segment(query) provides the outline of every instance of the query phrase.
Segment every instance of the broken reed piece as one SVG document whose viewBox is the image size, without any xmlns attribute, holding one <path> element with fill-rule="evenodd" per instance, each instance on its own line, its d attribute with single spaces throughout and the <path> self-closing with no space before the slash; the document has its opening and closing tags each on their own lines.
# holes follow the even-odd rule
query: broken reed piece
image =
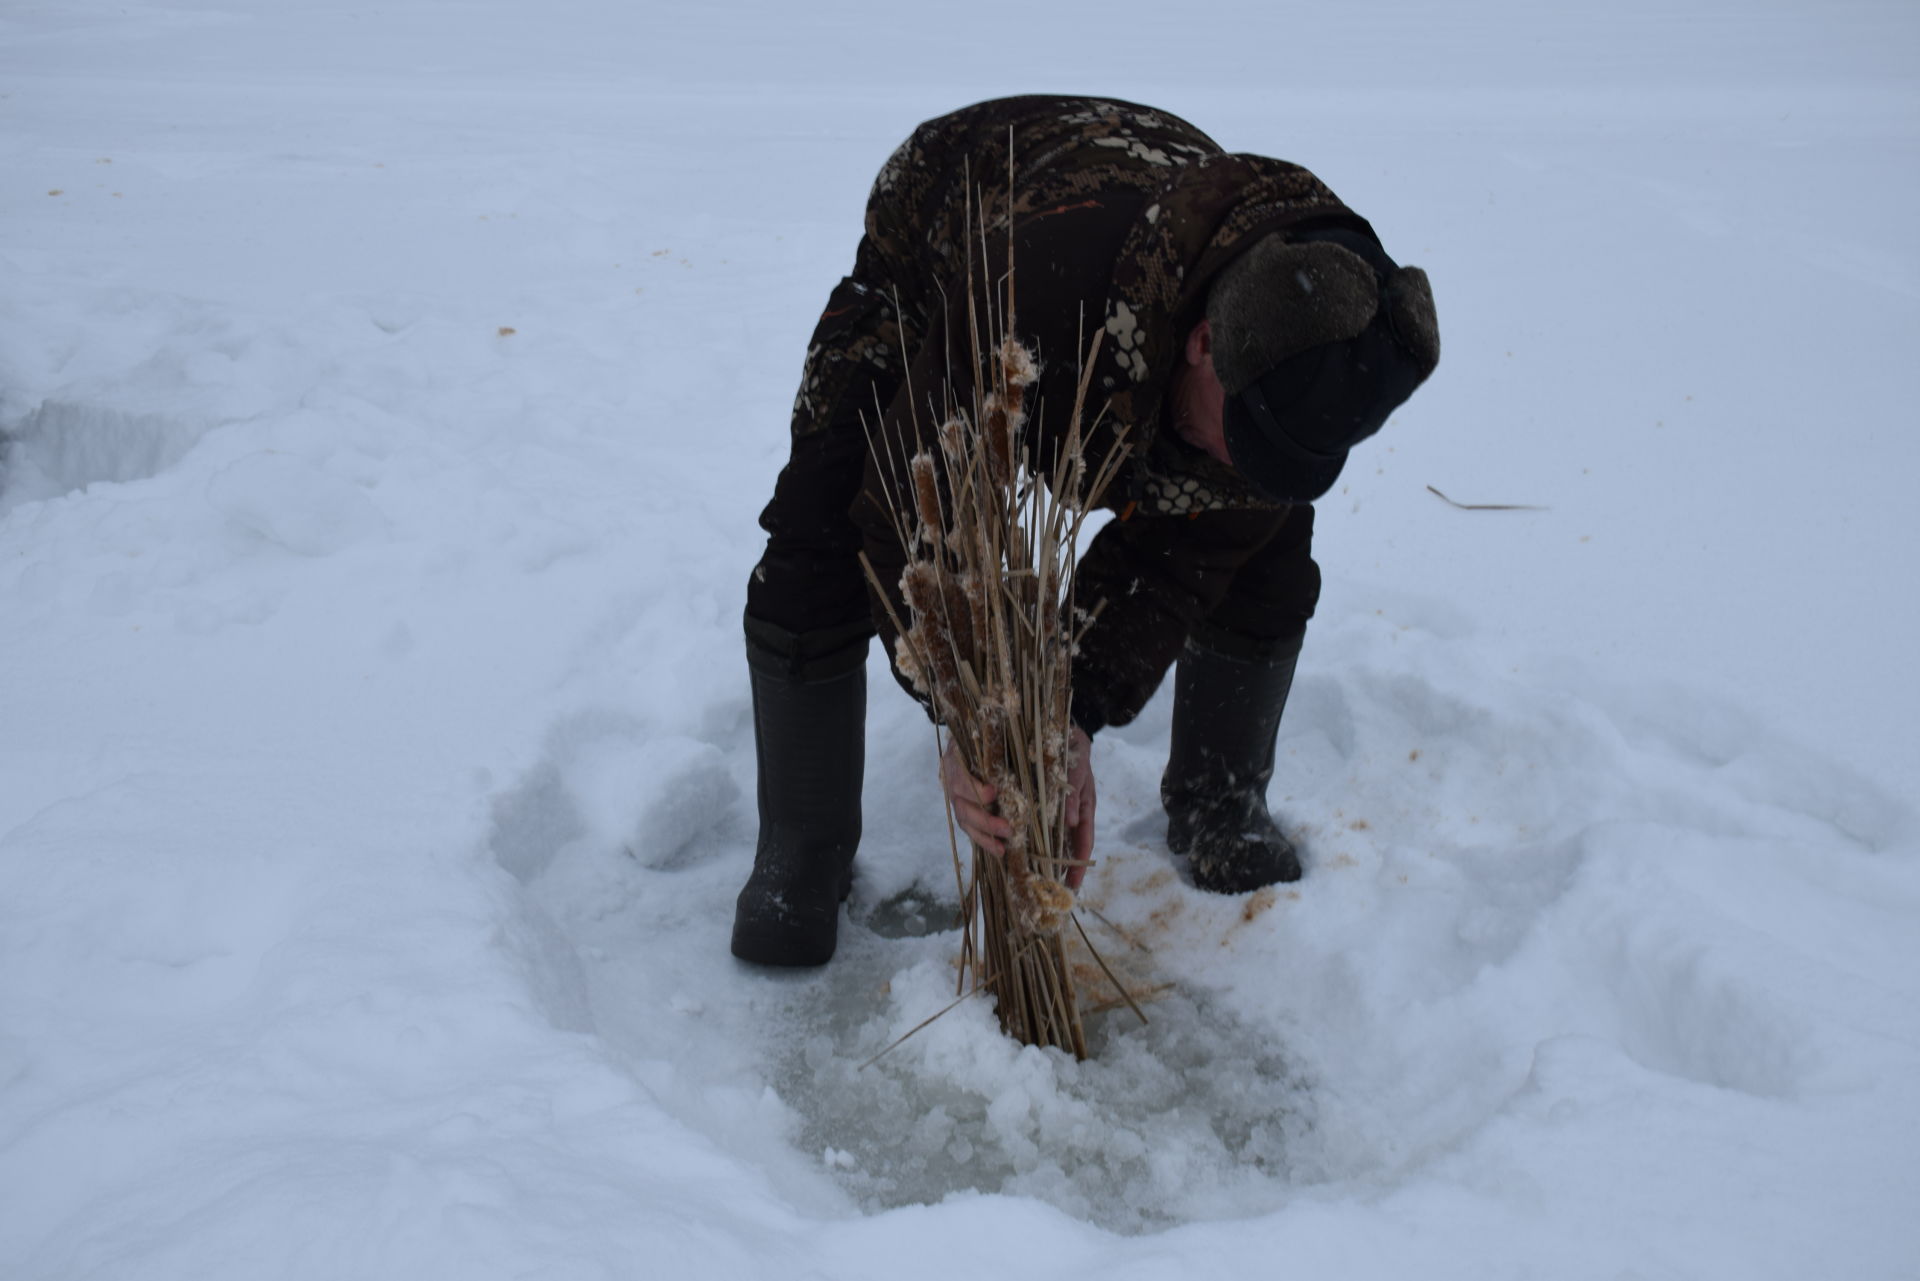
<svg viewBox="0 0 1920 1281">
<path fill-rule="evenodd" d="M 1429 483 L 1426 489 L 1447 504 L 1459 510 L 1470 511 L 1522 511 L 1539 512 L 1551 510 L 1543 506 L 1516 504 L 1473 504 L 1457 502 Z"/>
</svg>

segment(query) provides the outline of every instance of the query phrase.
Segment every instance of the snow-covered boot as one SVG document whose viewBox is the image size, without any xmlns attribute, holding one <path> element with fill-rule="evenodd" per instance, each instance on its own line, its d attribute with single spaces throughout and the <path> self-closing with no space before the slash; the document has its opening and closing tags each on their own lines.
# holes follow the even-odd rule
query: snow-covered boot
<svg viewBox="0 0 1920 1281">
<path fill-rule="evenodd" d="M 731 950 L 741 960 L 774 966 L 818 966 L 834 955 L 840 906 L 851 890 L 853 861 L 861 832 L 867 630 L 796 635 L 749 618 L 747 624 L 758 776 L 759 831 L 753 871 L 737 899 Z"/>
<path fill-rule="evenodd" d="M 1301 878 L 1299 857 L 1266 808 L 1265 793 L 1273 768 L 1276 735 L 1300 651 L 1299 638 L 1269 646 L 1258 658 L 1229 655 L 1190 639 L 1177 665 L 1169 761 L 1160 790 L 1169 821 L 1168 848 L 1187 856 L 1196 888 L 1230 895 Z"/>
</svg>

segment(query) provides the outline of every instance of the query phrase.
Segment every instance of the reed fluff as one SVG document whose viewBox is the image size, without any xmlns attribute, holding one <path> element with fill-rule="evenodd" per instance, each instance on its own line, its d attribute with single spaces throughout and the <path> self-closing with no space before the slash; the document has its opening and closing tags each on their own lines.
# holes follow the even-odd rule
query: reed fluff
<svg viewBox="0 0 1920 1281">
<path fill-rule="evenodd" d="M 896 666 L 930 704 L 970 774 L 996 788 L 995 808 L 1013 829 L 1002 856 L 974 847 L 968 868 L 954 851 L 964 919 L 961 994 L 984 989 L 994 995 L 1001 1027 L 1023 1043 L 1058 1047 L 1084 1059 L 1086 1046 L 1063 935 L 1075 900 L 1064 881 L 1075 864 L 1065 812 L 1070 748 L 1070 669 L 1077 642 L 1099 608 L 1083 609 L 1073 593 L 1077 539 L 1089 500 L 1109 484 L 1125 452 L 1118 443 L 1090 469 L 1082 420 L 1098 334 L 1083 363 L 1076 399 L 1057 454 L 1045 461 L 1035 457 L 1028 434 L 1028 393 L 1039 375 L 1033 353 L 1016 337 L 1011 233 L 1005 276 L 975 281 L 979 267 L 970 251 L 968 312 L 973 376 L 962 389 L 946 387 L 944 415 L 908 459 L 882 447 L 896 483 L 892 517 L 908 560 L 899 584 L 909 617 L 897 618 Z"/>
</svg>

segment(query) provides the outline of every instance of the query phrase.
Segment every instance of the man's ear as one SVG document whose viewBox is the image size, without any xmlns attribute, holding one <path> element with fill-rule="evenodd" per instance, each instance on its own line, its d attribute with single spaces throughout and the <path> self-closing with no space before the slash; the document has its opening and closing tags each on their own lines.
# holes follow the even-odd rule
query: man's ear
<svg viewBox="0 0 1920 1281">
<path fill-rule="evenodd" d="M 1202 318 L 1189 333 L 1185 346 L 1185 357 L 1188 365 L 1198 365 L 1211 359 L 1211 334 L 1210 323 L 1206 318 Z"/>
</svg>

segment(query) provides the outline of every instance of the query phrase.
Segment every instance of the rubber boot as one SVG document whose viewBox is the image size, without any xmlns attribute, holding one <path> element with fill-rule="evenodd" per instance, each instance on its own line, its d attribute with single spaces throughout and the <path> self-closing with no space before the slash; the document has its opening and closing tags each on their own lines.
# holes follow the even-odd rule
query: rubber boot
<svg viewBox="0 0 1920 1281">
<path fill-rule="evenodd" d="M 853 860 L 860 839 L 866 693 L 865 660 L 867 632 L 858 629 L 857 644 L 825 633 L 796 636 L 748 619 L 758 786 L 759 831 L 753 870 L 737 900 L 731 951 L 743 961 L 772 966 L 819 966 L 832 959 L 841 907 L 851 890 Z"/>
<path fill-rule="evenodd" d="M 1178 663 L 1169 760 L 1160 789 L 1169 821 L 1168 848 L 1188 857 L 1195 887 L 1215 893 L 1236 894 L 1301 878 L 1302 869 L 1295 849 L 1280 831 L 1266 807 L 1265 792 L 1272 775 L 1276 735 L 1300 651 L 1301 637 L 1249 647 L 1249 656 L 1232 655 L 1190 639 Z"/>
</svg>

